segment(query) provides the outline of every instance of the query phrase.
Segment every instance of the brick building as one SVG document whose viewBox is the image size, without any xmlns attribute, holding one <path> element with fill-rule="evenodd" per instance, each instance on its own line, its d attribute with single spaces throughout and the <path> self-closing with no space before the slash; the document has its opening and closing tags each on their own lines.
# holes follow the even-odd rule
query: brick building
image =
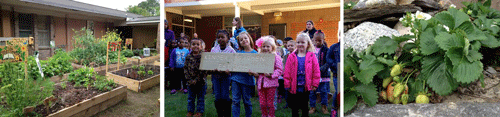
<svg viewBox="0 0 500 117">
<path fill-rule="evenodd" d="M 245 28 L 254 38 L 254 39 L 264 35 L 273 35 L 279 39 L 290 37 L 295 38 L 298 32 L 305 30 L 307 20 L 312 20 L 315 24 L 315 28 L 323 30 L 325 32 L 328 45 L 338 42 L 337 36 L 338 24 L 340 20 L 340 0 L 316 0 L 312 1 L 298 0 L 283 0 L 279 1 L 259 0 L 222 0 L 218 1 L 196 0 L 165 0 L 165 6 L 166 18 L 170 23 L 169 28 L 175 32 L 178 38 L 182 32 L 191 37 L 196 32 L 200 38 L 204 39 L 210 46 L 215 40 L 215 34 L 217 29 L 228 29 L 232 31 L 232 19 L 236 16 L 241 17 Z"/>
<path fill-rule="evenodd" d="M 153 22 L 147 20 L 152 18 L 142 18 L 142 16 L 114 9 L 107 8 L 84 3 L 70 0 L 0 0 L 0 37 L 34 37 L 35 41 L 35 46 L 30 49 L 41 52 L 40 56 L 41 60 L 52 55 L 54 50 L 50 48 L 50 42 L 53 41 L 56 47 L 70 51 L 73 47 L 73 42 L 74 30 L 79 30 L 85 27 L 93 30 L 96 38 L 101 38 L 108 31 L 115 29 L 128 29 L 134 34 L 125 34 L 121 36 L 124 38 L 134 38 L 134 48 L 142 48 L 142 42 L 150 42 L 155 40 L 159 22 L 159 17 L 152 19 L 157 19 Z M 134 35 L 149 35 L 149 37 L 140 38 Z"/>
</svg>

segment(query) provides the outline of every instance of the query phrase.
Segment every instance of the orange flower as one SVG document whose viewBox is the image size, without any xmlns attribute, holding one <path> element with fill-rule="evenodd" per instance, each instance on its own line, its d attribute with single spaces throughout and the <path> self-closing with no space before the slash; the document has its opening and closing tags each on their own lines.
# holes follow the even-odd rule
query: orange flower
<svg viewBox="0 0 500 117">
<path fill-rule="evenodd" d="M 23 52 L 26 52 L 27 50 L 26 46 L 22 46 L 21 49 Z"/>
</svg>

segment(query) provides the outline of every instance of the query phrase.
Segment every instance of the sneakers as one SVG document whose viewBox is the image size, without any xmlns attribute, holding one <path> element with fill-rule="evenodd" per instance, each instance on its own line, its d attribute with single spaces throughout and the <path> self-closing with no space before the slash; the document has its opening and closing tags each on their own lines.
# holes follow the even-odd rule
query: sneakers
<svg viewBox="0 0 500 117">
<path fill-rule="evenodd" d="M 185 89 L 183 90 L 184 94 L 187 94 L 189 92 L 187 91 L 189 90 Z"/>
<path fill-rule="evenodd" d="M 189 113 L 185 116 L 188 117 L 192 117 L 193 115 L 193 113 L 191 112 L 187 112 Z"/>
<path fill-rule="evenodd" d="M 333 108 L 331 112 L 331 117 L 337 117 L 337 113 Z"/>
<path fill-rule="evenodd" d="M 171 94 L 175 94 L 177 92 L 174 88 L 170 93 Z"/>
<path fill-rule="evenodd" d="M 203 117 L 203 113 L 197 113 L 192 117 Z"/>
<path fill-rule="evenodd" d="M 323 114 L 328 114 L 329 113 L 326 105 L 322 105 L 322 108 L 321 109 Z"/>
<path fill-rule="evenodd" d="M 316 108 L 312 107 L 311 107 L 309 111 L 309 114 L 313 114 L 316 110 Z"/>
</svg>

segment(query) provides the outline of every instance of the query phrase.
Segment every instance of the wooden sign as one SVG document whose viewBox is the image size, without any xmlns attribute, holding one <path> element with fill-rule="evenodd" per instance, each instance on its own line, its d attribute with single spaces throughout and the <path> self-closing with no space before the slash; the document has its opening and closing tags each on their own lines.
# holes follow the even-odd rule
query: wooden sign
<svg viewBox="0 0 500 117">
<path fill-rule="evenodd" d="M 118 50 L 118 56 L 117 69 L 121 68 L 120 67 L 120 57 L 121 43 L 120 41 L 116 41 L 114 42 L 108 42 L 107 45 L 106 61 L 106 74 L 108 71 L 109 57 L 109 53 L 110 49 L 111 51 L 115 51 Z"/>
<path fill-rule="evenodd" d="M 0 41 L 4 42 L 5 44 L 4 46 L 0 46 L 0 63 L 7 62 L 23 62 L 27 58 L 28 50 L 28 46 L 27 48 L 29 38 L 2 38 Z"/>
<path fill-rule="evenodd" d="M 274 70 L 275 56 L 274 54 L 266 54 L 244 53 L 217 53 L 203 52 L 202 55 L 200 67 L 200 70 L 212 70 L 217 69 L 223 71 L 228 70 L 234 72 L 247 72 L 250 70 L 257 73 L 273 73 Z"/>
<path fill-rule="evenodd" d="M 0 42 L 2 42 L 6 44 L 1 46 L 0 47 L 0 63 L 7 62 L 22 62 L 24 63 L 24 67 L 25 79 L 28 79 L 27 65 L 28 65 L 27 61 L 28 57 L 28 44 L 33 42 L 30 40 L 34 40 L 33 37 L 28 37 L 30 38 L 0 38 Z"/>
</svg>

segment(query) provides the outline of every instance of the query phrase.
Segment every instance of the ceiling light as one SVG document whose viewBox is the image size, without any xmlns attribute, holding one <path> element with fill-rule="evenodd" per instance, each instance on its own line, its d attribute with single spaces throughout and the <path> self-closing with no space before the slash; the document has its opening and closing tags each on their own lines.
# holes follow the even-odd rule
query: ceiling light
<svg viewBox="0 0 500 117">
<path fill-rule="evenodd" d="M 190 19 L 184 19 L 185 22 L 194 22 Z"/>
<path fill-rule="evenodd" d="M 282 12 L 275 12 L 274 15 L 276 17 L 282 16 Z"/>
</svg>

